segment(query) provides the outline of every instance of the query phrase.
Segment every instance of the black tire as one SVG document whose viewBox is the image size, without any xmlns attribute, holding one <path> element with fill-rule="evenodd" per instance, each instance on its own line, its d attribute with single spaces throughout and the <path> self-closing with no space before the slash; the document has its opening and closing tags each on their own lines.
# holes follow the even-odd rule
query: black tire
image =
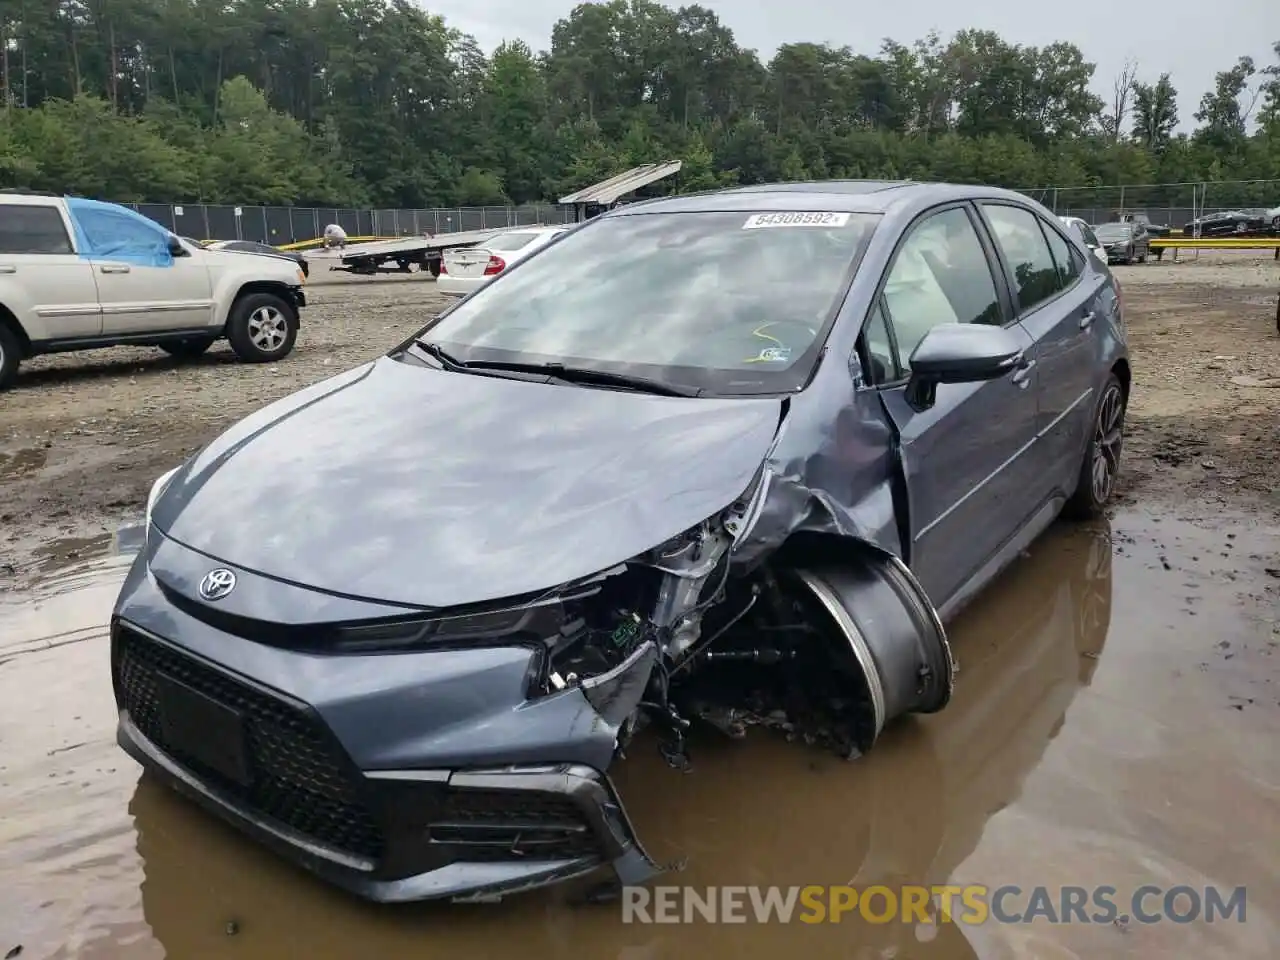
<svg viewBox="0 0 1280 960">
<path fill-rule="evenodd" d="M 284 358 L 292 351 L 298 332 L 298 315 L 294 305 L 281 296 L 271 293 L 260 292 L 243 295 L 233 304 L 227 326 L 227 337 L 235 353 L 244 362 L 257 363 L 274 362 Z"/>
<path fill-rule="evenodd" d="M 0 390 L 4 390 L 11 386 L 15 379 L 22 357 L 22 348 L 19 339 L 4 322 L 0 320 Z"/>
<path fill-rule="evenodd" d="M 194 359 L 204 354 L 214 342 L 214 338 L 198 338 L 181 340 L 160 344 L 160 348 L 165 352 L 178 359 Z"/>
<path fill-rule="evenodd" d="M 1119 472 L 1123 443 L 1123 436 L 1126 401 L 1119 378 L 1113 372 L 1106 382 L 1097 403 L 1088 441 L 1082 461 L 1076 490 L 1064 509 L 1064 515 L 1072 519 L 1087 520 L 1102 516 L 1114 493 Z M 1100 472 L 1105 468 L 1105 476 Z"/>
</svg>

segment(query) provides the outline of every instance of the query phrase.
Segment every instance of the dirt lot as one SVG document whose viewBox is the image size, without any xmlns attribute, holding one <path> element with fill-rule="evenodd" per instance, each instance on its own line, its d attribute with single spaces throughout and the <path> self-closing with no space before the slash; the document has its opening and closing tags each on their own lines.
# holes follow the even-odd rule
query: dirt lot
<svg viewBox="0 0 1280 960">
<path fill-rule="evenodd" d="M 0 590 L 19 588 L 41 569 L 99 549 L 122 521 L 137 518 L 151 481 L 250 411 L 306 385 L 378 355 L 410 333 L 443 304 L 429 282 L 415 279 L 326 284 L 322 273 L 312 288 L 297 351 L 282 363 L 266 366 L 240 365 L 224 345 L 194 364 L 179 364 L 156 350 L 126 348 L 42 358 L 25 365 L 15 388 L 0 399 Z M 1124 496 L 1129 499 L 1200 500 L 1209 505 L 1229 503 L 1273 517 L 1280 515 L 1280 496 L 1274 492 L 1280 472 L 1280 347 L 1274 319 L 1280 266 L 1268 257 L 1249 253 L 1209 255 L 1185 264 L 1157 263 L 1118 268 L 1131 332 L 1135 374 Z"/>
</svg>

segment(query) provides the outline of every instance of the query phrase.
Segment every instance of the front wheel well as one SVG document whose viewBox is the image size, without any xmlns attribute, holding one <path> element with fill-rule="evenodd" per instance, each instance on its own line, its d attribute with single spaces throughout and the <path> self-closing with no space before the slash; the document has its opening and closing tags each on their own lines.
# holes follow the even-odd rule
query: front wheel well
<svg viewBox="0 0 1280 960">
<path fill-rule="evenodd" d="M 1124 359 L 1119 359 L 1113 365 L 1111 373 L 1115 374 L 1121 385 L 1122 393 L 1126 406 L 1129 400 L 1131 381 L 1131 371 L 1128 361 Z"/>
<path fill-rule="evenodd" d="M 860 560 L 869 556 L 884 558 L 887 554 L 883 549 L 867 541 L 837 534 L 812 531 L 800 531 L 791 535 L 769 560 L 774 565 L 794 568 L 810 566 L 816 563 L 838 563 Z"/>
<path fill-rule="evenodd" d="M 268 294 L 279 297 L 288 305 L 292 313 L 292 318 L 295 324 L 301 319 L 289 285 L 276 281 L 251 281 L 242 285 L 237 291 L 233 299 L 225 322 L 229 322 L 236 303 L 248 296 L 255 294 Z"/>
<path fill-rule="evenodd" d="M 30 340 L 26 332 L 13 313 L 5 306 L 0 303 L 0 325 L 10 330 L 19 343 L 23 357 L 30 356 L 31 348 Z"/>
</svg>

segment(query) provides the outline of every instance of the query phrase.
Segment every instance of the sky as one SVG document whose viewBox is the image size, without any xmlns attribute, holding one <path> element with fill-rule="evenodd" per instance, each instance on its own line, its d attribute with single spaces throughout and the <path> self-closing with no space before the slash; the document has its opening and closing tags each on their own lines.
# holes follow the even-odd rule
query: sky
<svg viewBox="0 0 1280 960">
<path fill-rule="evenodd" d="M 970 6 L 950 0 L 895 0 L 873 3 L 843 0 L 700 0 L 733 30 L 739 45 L 755 49 L 765 62 L 782 43 L 809 41 L 850 47 L 856 52 L 874 56 L 886 36 L 907 44 L 935 29 L 945 37 L 963 28 L 991 29 L 1010 42 L 1039 47 L 1062 39 L 1079 45 L 1087 60 L 1096 63 L 1095 92 L 1109 101 L 1114 80 L 1129 59 L 1137 60 L 1139 80 L 1151 82 L 1167 71 L 1179 95 L 1181 129 L 1191 130 L 1201 95 L 1212 88 L 1215 73 L 1233 66 L 1239 56 L 1250 55 L 1260 67 L 1273 62 L 1272 44 L 1280 39 L 1280 0 L 1154 0 L 1127 4 L 1094 2 L 1072 5 L 1044 0 L 986 0 Z M 474 35 L 487 52 L 505 39 L 523 39 L 536 51 L 548 49 L 552 25 L 571 11 L 576 0 L 418 0 L 432 12 L 443 15 L 449 25 Z M 682 6 L 678 0 L 665 0 L 668 6 Z"/>
</svg>

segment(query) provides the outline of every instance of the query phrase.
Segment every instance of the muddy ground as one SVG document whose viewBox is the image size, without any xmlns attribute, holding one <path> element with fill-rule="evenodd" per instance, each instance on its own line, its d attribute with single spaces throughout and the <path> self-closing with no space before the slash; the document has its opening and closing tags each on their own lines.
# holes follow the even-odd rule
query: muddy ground
<svg viewBox="0 0 1280 960">
<path fill-rule="evenodd" d="M 31 575 L 104 542 L 121 522 L 137 516 L 153 479 L 188 456 L 233 422 L 262 405 L 384 352 L 418 327 L 444 304 L 428 280 L 372 280 L 334 284 L 328 271 L 318 271 L 295 352 L 281 363 L 263 366 L 241 365 L 224 343 L 196 363 L 178 363 L 157 350 L 125 348 L 41 358 L 24 365 L 15 389 L 0 396 L 0 590 L 19 588 Z M 1237 503 L 1275 517 L 1280 505 L 1275 483 L 1280 475 L 1280 339 L 1275 328 L 1275 302 L 1280 290 L 1280 265 L 1268 257 L 1249 253 L 1204 255 L 1196 261 L 1118 267 L 1132 339 L 1135 379 L 1123 491 L 1125 499 L 1191 497 L 1209 504 Z"/>
</svg>

